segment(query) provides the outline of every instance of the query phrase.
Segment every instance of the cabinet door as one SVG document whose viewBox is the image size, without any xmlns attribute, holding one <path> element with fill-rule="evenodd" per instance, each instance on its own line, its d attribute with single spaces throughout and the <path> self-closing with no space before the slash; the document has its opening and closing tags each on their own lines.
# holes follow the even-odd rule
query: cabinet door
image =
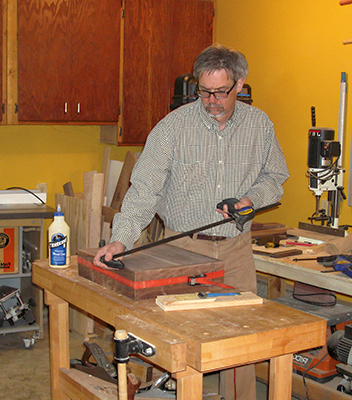
<svg viewBox="0 0 352 400">
<path fill-rule="evenodd" d="M 134 144 L 144 143 L 147 135 L 152 127 L 168 112 L 169 84 L 170 42 L 171 38 L 170 23 L 171 19 L 170 0 L 126 0 L 125 5 L 124 40 L 123 102 L 123 143 Z"/>
<path fill-rule="evenodd" d="M 118 108 L 119 56 L 121 5 L 119 1 L 112 0 L 19 0 L 18 6 L 18 119 L 22 122 L 118 122 Z"/>
<path fill-rule="evenodd" d="M 170 48 L 170 72 L 171 84 L 170 88 L 171 96 L 169 106 L 173 102 L 172 97 L 174 94 L 174 84 L 177 77 L 182 74 L 193 73 L 193 67 L 195 59 L 202 50 L 213 43 L 214 4 L 212 0 L 173 0 L 173 4 L 174 10 L 172 14 L 172 44 Z"/>
<path fill-rule="evenodd" d="M 0 40 L 0 64 L 2 67 L 3 63 L 3 56 L 2 58 L 3 52 L 3 20 L 4 16 L 3 7 L 4 5 L 2 0 L 0 0 L 0 33 L 1 31 Z M 4 86 L 3 83 L 4 78 L 3 73 L 0 76 L 0 122 L 4 121 L 3 120 L 3 111 L 5 106 L 4 103 L 5 97 L 6 99 L 5 93 L 3 93 Z"/>
<path fill-rule="evenodd" d="M 124 62 L 122 143 L 127 144 L 143 144 L 150 131 L 170 110 L 174 88 L 175 79 L 179 75 L 192 72 L 195 58 L 201 50 L 212 43 L 213 37 L 213 1 L 201 0 L 126 0 L 125 11 L 124 44 Z"/>
<path fill-rule="evenodd" d="M 81 0 L 79 1 L 72 1 L 70 41 L 71 59 L 71 79 L 72 90 L 69 104 L 70 121 L 101 122 L 117 122 L 119 109 L 119 69 L 121 2 L 116 0 Z"/>
<path fill-rule="evenodd" d="M 70 77 L 68 72 L 70 68 L 69 41 L 69 0 L 58 0 L 54 1 L 46 0 L 19 0 L 18 6 L 18 121 L 62 121 L 67 119 L 67 113 L 65 113 L 65 107 L 70 91 Z"/>
</svg>

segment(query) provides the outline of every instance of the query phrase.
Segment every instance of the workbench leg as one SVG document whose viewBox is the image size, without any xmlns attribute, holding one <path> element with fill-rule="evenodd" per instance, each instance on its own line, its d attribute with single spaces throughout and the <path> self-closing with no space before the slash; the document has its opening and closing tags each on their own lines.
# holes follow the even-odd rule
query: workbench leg
<svg viewBox="0 0 352 400">
<path fill-rule="evenodd" d="M 174 376 L 177 380 L 177 400 L 202 400 L 203 394 L 203 374 L 195 370 L 190 367 L 187 367 L 186 371 L 176 373 Z"/>
<path fill-rule="evenodd" d="M 51 400 L 67 400 L 68 398 L 61 392 L 59 384 L 59 368 L 70 368 L 69 357 L 69 328 L 68 303 L 46 290 L 45 291 L 45 302 L 49 307 L 49 329 L 50 351 L 51 390 Z"/>
<path fill-rule="evenodd" d="M 271 359 L 270 362 L 269 387 L 269 400 L 291 400 L 292 394 L 292 379 L 293 357 L 292 353 L 287 355 L 279 356 Z"/>
<path fill-rule="evenodd" d="M 286 294 L 286 280 L 282 278 L 276 276 L 270 275 L 268 275 L 268 299 L 271 300 L 280 297 L 284 297 Z"/>
</svg>

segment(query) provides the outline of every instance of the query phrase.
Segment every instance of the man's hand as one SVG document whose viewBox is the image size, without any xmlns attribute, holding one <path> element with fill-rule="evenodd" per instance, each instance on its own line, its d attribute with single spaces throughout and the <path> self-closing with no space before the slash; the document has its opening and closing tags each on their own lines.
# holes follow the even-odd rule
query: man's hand
<svg viewBox="0 0 352 400">
<path fill-rule="evenodd" d="M 121 253 L 125 251 L 126 247 L 121 242 L 115 241 L 99 249 L 97 253 L 94 258 L 93 263 L 96 266 L 103 268 L 108 268 L 105 264 L 100 261 L 101 256 L 105 256 L 105 260 L 108 261 L 112 260 L 113 255 Z"/>
<path fill-rule="evenodd" d="M 245 207 L 252 207 L 253 203 L 252 202 L 249 198 L 245 197 L 241 199 L 240 198 L 239 202 L 234 205 L 234 208 L 237 210 L 241 209 Z M 225 204 L 223 208 L 223 210 L 219 209 L 216 209 L 216 211 L 223 215 L 224 219 L 226 219 L 230 217 L 231 216 L 227 213 L 228 211 L 228 206 Z M 231 221 L 231 223 L 235 223 L 235 221 Z"/>
</svg>

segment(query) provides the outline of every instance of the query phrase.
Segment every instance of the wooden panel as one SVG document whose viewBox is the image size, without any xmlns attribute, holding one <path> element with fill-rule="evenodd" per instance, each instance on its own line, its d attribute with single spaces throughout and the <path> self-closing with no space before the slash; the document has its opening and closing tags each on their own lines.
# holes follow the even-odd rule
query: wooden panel
<svg viewBox="0 0 352 400">
<path fill-rule="evenodd" d="M 123 143 L 135 144 L 144 142 L 152 127 L 163 117 L 167 114 L 168 110 L 169 65 L 170 61 L 169 44 L 171 39 L 169 34 L 170 26 L 170 0 L 126 0 L 125 12 L 124 77 L 123 132 Z"/>
<path fill-rule="evenodd" d="M 18 102 L 19 106 L 18 117 L 19 121 L 58 121 L 65 120 L 64 103 L 69 101 L 69 65 L 70 61 L 69 54 L 68 30 L 69 20 L 69 0 L 52 1 L 46 0 L 20 0 L 18 4 Z"/>
<path fill-rule="evenodd" d="M 174 92 L 174 84 L 177 76 L 185 73 L 192 72 L 195 58 L 201 50 L 213 42 L 213 14 L 214 2 L 207 0 L 147 0 L 140 0 L 136 1 L 126 0 L 124 60 L 124 94 L 122 143 L 127 144 L 143 144 L 151 129 L 170 111 L 170 106 Z M 138 68 L 131 68 L 134 63 L 138 53 Z M 136 20 L 140 21 L 139 25 L 134 24 Z"/>
<path fill-rule="evenodd" d="M 117 122 L 119 109 L 119 62 L 121 3 L 114 0 L 75 0 L 71 1 L 65 0 L 52 1 L 46 0 L 20 0 L 18 4 L 18 83 L 19 121 L 44 121 L 57 122 L 74 121 L 97 122 Z"/>
<path fill-rule="evenodd" d="M 119 109 L 119 64 L 120 34 L 121 2 L 114 0 L 78 0 L 70 1 L 72 5 L 70 17 L 71 28 L 70 35 L 71 67 L 72 89 L 69 106 L 70 119 L 90 122 L 117 122 Z M 80 113 L 76 111 L 80 103 Z"/>
<path fill-rule="evenodd" d="M 116 187 L 110 206 L 115 210 L 120 211 L 123 199 L 130 185 L 130 179 L 132 171 L 137 160 L 135 156 L 129 151 L 128 151 L 126 155 Z"/>
<path fill-rule="evenodd" d="M 65 215 L 65 219 L 66 223 L 70 226 L 70 243 L 71 255 L 76 254 L 78 249 L 87 248 L 88 246 L 88 205 L 87 201 L 70 196 L 66 196 L 62 194 L 56 194 L 56 204 L 60 204 L 61 208 Z"/>
<path fill-rule="evenodd" d="M 117 386 L 115 383 L 111 383 L 95 377 L 89 374 L 85 373 L 73 368 L 72 369 L 62 368 L 59 370 L 60 388 L 67 398 L 73 400 L 117 400 Z"/>
<path fill-rule="evenodd" d="M 229 290 L 228 295 L 221 295 L 214 297 L 199 297 L 199 294 L 195 293 L 191 294 L 190 293 L 170 295 L 157 296 L 156 303 L 159 307 L 165 311 L 175 311 L 184 310 L 205 309 L 231 307 L 249 305 L 262 304 L 264 299 L 250 292 L 237 293 L 231 296 Z"/>
<path fill-rule="evenodd" d="M 125 269 L 119 270 L 104 270 L 91 264 L 97 249 L 93 249 L 83 250 L 78 252 L 79 268 L 79 275 L 95 282 L 107 288 L 135 299 L 155 298 L 157 295 L 164 294 L 182 293 L 199 291 L 199 286 L 189 286 L 187 280 L 188 276 L 198 275 L 203 273 L 208 274 L 209 278 L 214 274 L 214 281 L 219 282 L 223 282 L 223 262 L 216 259 L 208 257 L 169 245 L 165 244 L 159 246 L 134 253 L 124 258 Z"/>
<path fill-rule="evenodd" d="M 174 84 L 177 77 L 182 74 L 193 73 L 193 65 L 196 57 L 205 48 L 213 43 L 213 34 L 214 4 L 212 0 L 173 0 L 172 4 L 173 8 L 172 17 L 172 44 L 170 48 L 170 57 L 171 61 L 170 66 L 171 72 L 170 74 L 171 84 L 170 88 L 171 94 L 169 106 L 173 102 L 172 97 L 174 94 Z"/>
<path fill-rule="evenodd" d="M 6 98 L 4 91 L 6 86 L 7 85 L 3 85 L 3 81 L 5 80 L 6 74 L 6 66 L 5 62 L 3 65 L 3 55 L 4 53 L 6 57 L 6 46 L 5 48 L 3 47 L 4 43 L 3 39 L 5 31 L 3 31 L 3 27 L 6 26 L 3 22 L 3 18 L 5 17 L 6 19 L 6 10 L 4 13 L 5 7 L 3 3 L 5 2 L 1 1 L 0 2 L 0 65 L 2 66 L 0 78 L 0 104 L 1 106 Z M 3 119 L 3 113 L 1 109 L 0 112 L 0 123 Z"/>
</svg>

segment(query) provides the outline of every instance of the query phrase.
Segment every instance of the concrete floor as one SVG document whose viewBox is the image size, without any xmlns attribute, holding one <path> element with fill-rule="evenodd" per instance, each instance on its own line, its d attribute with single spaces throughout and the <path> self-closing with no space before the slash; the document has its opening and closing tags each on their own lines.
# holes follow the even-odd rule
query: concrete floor
<svg viewBox="0 0 352 400">
<path fill-rule="evenodd" d="M 49 351 L 48 327 L 46 322 L 44 328 L 44 338 L 36 340 L 31 347 L 25 349 L 23 338 L 31 338 L 34 333 L 28 332 L 0 335 L 0 400 L 50 400 L 50 374 Z M 70 358 L 82 359 L 84 349 L 83 342 L 85 337 L 75 332 L 70 332 Z M 218 373 L 204 376 L 204 393 L 217 393 L 218 389 Z M 113 350 L 112 342 L 112 336 L 107 335 L 107 339 L 102 339 L 98 337 L 94 339 L 103 349 L 108 354 L 112 354 Z M 257 400 L 268 400 L 268 388 L 266 384 L 257 381 Z"/>
</svg>

